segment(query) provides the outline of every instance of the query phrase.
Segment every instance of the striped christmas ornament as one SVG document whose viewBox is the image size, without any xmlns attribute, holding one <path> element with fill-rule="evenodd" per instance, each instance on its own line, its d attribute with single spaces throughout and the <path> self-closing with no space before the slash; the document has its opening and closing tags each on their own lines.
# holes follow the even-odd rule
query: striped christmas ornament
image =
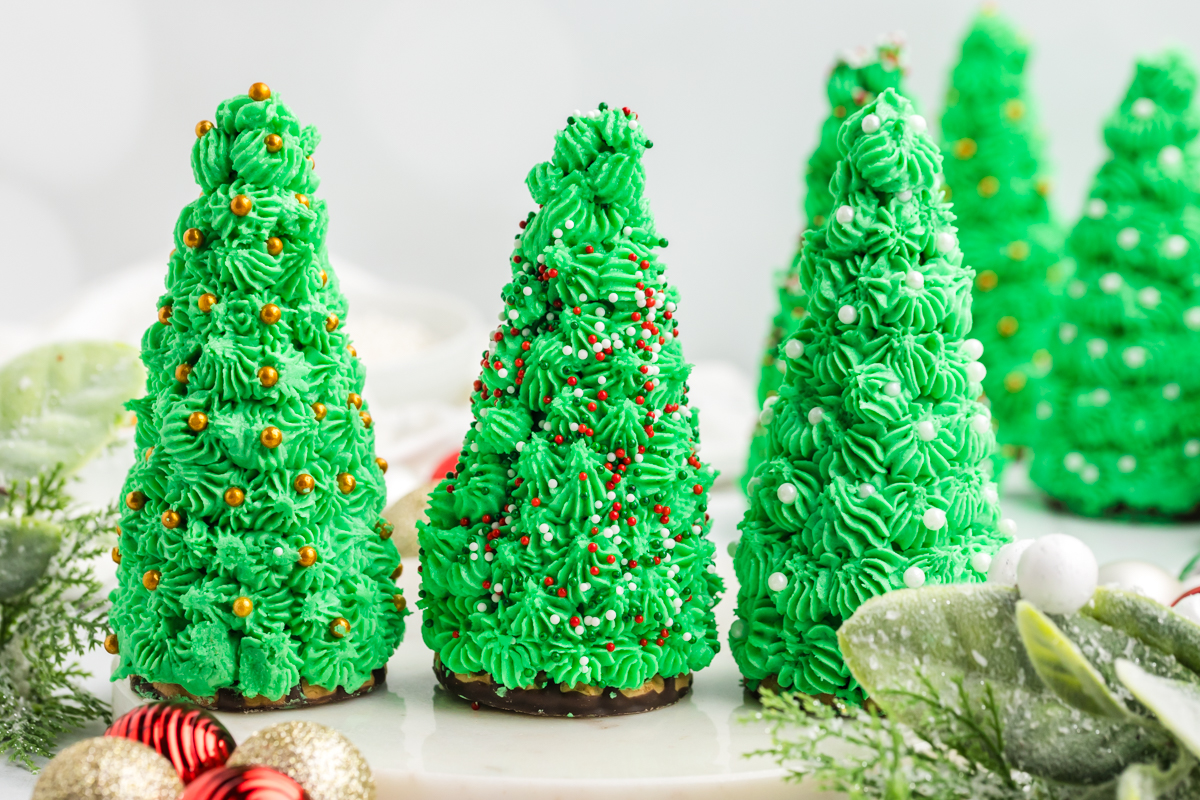
<svg viewBox="0 0 1200 800">
<path fill-rule="evenodd" d="M 129 739 L 146 745 L 168 759 L 175 768 L 184 784 L 188 784 L 205 772 L 223 766 L 236 746 L 234 739 L 225 727 L 209 712 L 189 704 L 166 702 L 160 702 L 140 706 L 116 720 L 106 732 L 106 736 Z"/>
<path fill-rule="evenodd" d="M 181 800 L 309 800 L 309 796 L 298 783 L 288 776 L 268 767 L 256 766 L 224 767 L 206 772 L 188 786 Z"/>
</svg>

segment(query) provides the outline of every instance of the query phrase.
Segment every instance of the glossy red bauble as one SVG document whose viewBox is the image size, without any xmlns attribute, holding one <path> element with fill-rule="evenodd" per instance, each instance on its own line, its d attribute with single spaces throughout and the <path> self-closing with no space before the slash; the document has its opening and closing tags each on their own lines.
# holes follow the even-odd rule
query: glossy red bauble
<svg viewBox="0 0 1200 800">
<path fill-rule="evenodd" d="M 106 736 L 130 739 L 148 746 L 168 759 L 175 768 L 184 784 L 188 784 L 201 774 L 224 765 L 237 745 L 231 734 L 212 714 L 195 706 L 181 703 L 161 702 L 140 706 L 116 720 L 106 732 Z"/>
<path fill-rule="evenodd" d="M 256 766 L 241 766 L 237 767 L 225 767 L 207 772 L 191 783 L 180 800 L 307 800 L 308 796 L 301 786 L 288 776 L 268 767 Z"/>
</svg>

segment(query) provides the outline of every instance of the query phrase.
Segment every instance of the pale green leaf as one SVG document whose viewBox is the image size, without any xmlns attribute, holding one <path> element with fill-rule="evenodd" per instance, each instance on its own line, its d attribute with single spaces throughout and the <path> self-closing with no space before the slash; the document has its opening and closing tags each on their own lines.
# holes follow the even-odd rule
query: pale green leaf
<svg viewBox="0 0 1200 800">
<path fill-rule="evenodd" d="M 144 373 L 136 349 L 120 343 L 74 342 L 46 346 L 26 353 L 0 368 L 0 483 L 24 480 L 62 463 L 65 475 L 74 471 L 111 441 L 126 401 L 143 393 Z"/>
<path fill-rule="evenodd" d="M 1026 601 L 1018 601 L 1016 608 L 1017 627 L 1029 658 L 1045 685 L 1066 703 L 1091 715 L 1124 721 L 1130 714 L 1117 697 L 1112 694 L 1101 675 L 1083 655 L 1075 644 L 1067 638 L 1053 621 Z"/>
<path fill-rule="evenodd" d="M 11 518 L 0 518 L 0 601 L 6 601 L 26 591 L 35 585 L 45 572 L 51 558 L 59 548 L 63 530 L 55 524 L 37 519 L 18 520 Z"/>
<path fill-rule="evenodd" d="M 1195 756 L 1200 757 L 1200 687 L 1194 684 L 1154 675 L 1131 661 L 1119 659 L 1116 664 L 1116 674 L 1123 685 L 1148 709 L 1155 714 L 1159 722 L 1175 736 L 1177 740 Z"/>
<path fill-rule="evenodd" d="M 1200 626 L 1163 605 L 1140 594 L 1111 587 L 1099 587 L 1089 605 L 1080 612 L 1118 630 L 1163 653 L 1172 656 L 1194 673 L 1200 675 Z"/>
</svg>

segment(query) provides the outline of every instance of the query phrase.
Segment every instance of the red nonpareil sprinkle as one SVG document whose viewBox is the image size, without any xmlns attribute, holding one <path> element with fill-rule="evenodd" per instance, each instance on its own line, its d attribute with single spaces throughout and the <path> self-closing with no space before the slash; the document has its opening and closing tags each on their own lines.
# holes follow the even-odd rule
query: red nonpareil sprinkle
<svg viewBox="0 0 1200 800">
<path fill-rule="evenodd" d="M 598 400 L 603 401 L 608 400 L 608 393 L 604 390 L 600 390 L 597 395 Z"/>
<path fill-rule="evenodd" d="M 637 519 L 633 516 L 629 516 L 626 521 L 629 526 L 635 526 L 637 523 Z"/>
<path fill-rule="evenodd" d="M 525 546 L 529 545 L 530 541 L 530 537 L 526 535 L 521 537 L 520 543 Z"/>
<path fill-rule="evenodd" d="M 639 640 L 639 644 L 644 647 L 648 644 L 648 640 L 646 638 L 642 638 L 640 639 Z"/>
<path fill-rule="evenodd" d="M 645 288 L 643 281 L 639 281 L 635 283 L 635 287 L 640 290 Z"/>
<path fill-rule="evenodd" d="M 635 403 L 639 405 L 640 405 L 644 404 L 645 400 L 644 396 L 639 395 L 635 397 Z"/>
<path fill-rule="evenodd" d="M 520 255 L 515 255 L 513 258 L 513 262 L 516 263 L 521 263 L 522 259 Z"/>
<path fill-rule="evenodd" d="M 639 454 L 643 454 L 647 451 L 646 450 L 645 446 L 639 444 L 638 448 L 638 452 Z"/>
<path fill-rule="evenodd" d="M 455 630 L 453 630 L 451 636 L 452 634 L 452 638 L 456 639 L 460 637 L 459 631 Z"/>
<path fill-rule="evenodd" d="M 597 576 L 600 574 L 600 570 L 598 566 L 591 566 L 589 571 L 593 576 Z"/>
<path fill-rule="evenodd" d="M 594 253 L 594 249 L 592 245 L 587 245 L 585 248 L 585 252 L 586 254 L 590 254 Z"/>
<path fill-rule="evenodd" d="M 623 106 L 622 111 L 627 117 L 632 113 L 629 108 L 630 107 L 624 107 Z"/>
<path fill-rule="evenodd" d="M 654 564 L 657 565 L 661 564 L 661 558 L 658 556 L 654 556 L 653 561 Z"/>
<path fill-rule="evenodd" d="M 548 576 L 544 578 L 544 584 L 548 587 L 554 585 L 554 580 L 552 576 Z"/>
<path fill-rule="evenodd" d="M 469 525 L 469 518 L 465 517 L 464 517 L 459 520 L 461 526 L 465 527 Z"/>
<path fill-rule="evenodd" d="M 670 519 L 669 514 L 665 514 L 660 517 L 660 522 L 664 524 L 670 523 Z"/>
<path fill-rule="evenodd" d="M 496 388 L 493 393 L 495 397 L 499 398 L 502 394 L 501 390 L 498 388 Z"/>
<path fill-rule="evenodd" d="M 596 411 L 597 407 L 596 403 L 594 402 L 589 402 L 586 408 L 590 411 Z"/>
<path fill-rule="evenodd" d="M 620 483 L 622 479 L 620 475 L 614 475 L 612 479 L 612 480 L 614 484 L 619 483 Z"/>
<path fill-rule="evenodd" d="M 546 274 L 548 278 L 555 278 L 558 276 L 558 272 L 556 268 L 551 268 Z M 561 309 L 561 301 L 556 301 L 556 307 Z"/>
<path fill-rule="evenodd" d="M 473 383 L 473 387 L 474 391 L 480 391 L 483 387 L 482 380 L 475 380 Z"/>
<path fill-rule="evenodd" d="M 640 263 L 640 268 L 644 270 L 649 268 L 650 264 L 651 263 L 647 260 L 642 260 Z"/>
<path fill-rule="evenodd" d="M 619 519 L 619 512 L 615 511 L 611 511 L 609 515 L 610 520 L 615 521 Z"/>
<path fill-rule="evenodd" d="M 641 313 L 636 311 L 631 313 L 631 319 L 636 322 L 641 320 Z"/>
<path fill-rule="evenodd" d="M 491 585 L 491 581 L 489 580 L 484 580 L 482 583 L 482 588 L 486 590 L 486 589 L 490 589 Z"/>
<path fill-rule="evenodd" d="M 596 353 L 596 361 L 604 361 L 606 357 L 606 352 L 603 351 Z"/>
<path fill-rule="evenodd" d="M 663 638 L 659 638 L 655 640 L 657 645 L 661 646 L 665 644 L 665 640 Z"/>
<path fill-rule="evenodd" d="M 489 525 L 492 521 L 492 517 L 489 513 L 482 516 L 482 522 Z"/>
<path fill-rule="evenodd" d="M 545 396 L 543 399 L 543 403 L 547 405 L 551 403 L 553 399 L 549 396 Z"/>
<path fill-rule="evenodd" d="M 582 482 L 586 481 L 588 477 L 586 472 L 581 472 L 579 475 L 579 480 Z"/>
<path fill-rule="evenodd" d="M 644 390 L 648 392 L 652 391 L 654 387 L 653 381 L 648 381 L 644 386 Z"/>
<path fill-rule="evenodd" d="M 567 380 L 567 384 L 572 387 L 578 384 L 578 379 L 574 376 L 569 376 Z"/>
<path fill-rule="evenodd" d="M 569 621 L 570 627 L 576 627 L 580 625 L 582 620 L 577 616 L 572 616 Z"/>
<path fill-rule="evenodd" d="M 635 253 L 630 253 L 627 258 L 631 261 L 637 261 L 637 257 Z"/>
<path fill-rule="evenodd" d="M 532 506 L 537 507 L 539 507 L 541 504 L 540 498 L 535 497 L 530 501 Z"/>
<path fill-rule="evenodd" d="M 581 308 L 577 306 L 574 306 L 572 310 L 575 315 L 581 315 Z"/>
<path fill-rule="evenodd" d="M 472 710 L 477 711 L 481 709 L 480 703 L 473 701 L 471 705 Z"/>
<path fill-rule="evenodd" d="M 617 458 L 622 459 L 626 457 L 626 450 L 620 448 L 615 451 L 615 455 Z"/>
<path fill-rule="evenodd" d="M 607 563 L 612 564 L 614 563 L 616 559 L 615 555 L 611 554 L 609 554 L 606 558 Z"/>
<path fill-rule="evenodd" d="M 563 598 L 567 596 L 567 588 L 558 588 L 557 593 L 558 597 Z"/>
<path fill-rule="evenodd" d="M 703 487 L 700 483 L 693 486 L 693 492 L 698 495 L 703 493 Z"/>
<path fill-rule="evenodd" d="M 595 526 L 591 528 L 591 535 L 595 535 L 599 533 L 599 528 Z"/>
<path fill-rule="evenodd" d="M 660 635 L 664 638 L 665 638 L 669 637 L 670 633 L 669 629 L 668 628 L 664 628 L 660 631 Z"/>
<path fill-rule="evenodd" d="M 673 312 L 669 311 L 665 311 L 663 314 L 664 319 L 665 319 L 669 320 L 673 318 Z"/>
<path fill-rule="evenodd" d="M 635 560 L 631 560 L 629 564 L 630 568 L 635 568 L 638 566 L 638 562 Z"/>
<path fill-rule="evenodd" d="M 598 544 L 594 542 L 588 544 L 588 551 L 593 553 L 597 552 L 598 548 Z"/>
<path fill-rule="evenodd" d="M 523 229 L 527 226 L 527 222 L 526 220 L 522 220 L 518 222 L 519 228 Z"/>
<path fill-rule="evenodd" d="M 679 534 L 674 537 L 674 538 L 676 542 L 681 542 L 683 538 L 683 534 Z"/>
<path fill-rule="evenodd" d="M 494 335 L 493 339 L 497 342 L 498 342 L 502 341 L 503 337 L 503 333 L 498 331 Z"/>
<path fill-rule="evenodd" d="M 679 336 L 679 330 L 677 326 L 676 328 L 672 330 L 672 334 L 674 338 Z"/>
<path fill-rule="evenodd" d="M 531 343 L 528 341 L 524 341 L 521 346 L 523 351 L 528 351 L 531 347 Z M 524 362 L 516 365 L 521 366 Z M 521 358 L 517 360 L 521 363 Z"/>
<path fill-rule="evenodd" d="M 554 438 L 554 442 L 557 444 L 562 444 L 564 440 L 563 436 L 560 434 L 561 435 L 556 435 Z"/>
<path fill-rule="evenodd" d="M 639 614 L 637 615 L 636 615 L 634 619 L 635 623 L 641 624 L 644 620 L 644 619 L 643 615 Z"/>
<path fill-rule="evenodd" d="M 453 493 L 455 487 L 452 485 L 447 485 L 446 489 L 447 493 Z"/>
</svg>

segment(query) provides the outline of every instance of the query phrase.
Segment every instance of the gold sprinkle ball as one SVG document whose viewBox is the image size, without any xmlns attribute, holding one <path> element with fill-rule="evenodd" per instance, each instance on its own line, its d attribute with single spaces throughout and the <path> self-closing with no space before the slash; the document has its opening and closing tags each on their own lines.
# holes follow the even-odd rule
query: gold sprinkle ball
<svg viewBox="0 0 1200 800">
<path fill-rule="evenodd" d="M 187 424 L 190 429 L 195 432 L 200 432 L 206 429 L 209 421 L 207 415 L 202 412 L 194 412 L 189 415 Z"/>
<path fill-rule="evenodd" d="M 312 800 L 374 800 L 376 793 L 375 783 L 367 761 L 353 744 L 341 733 L 322 724 L 306 721 L 296 721 L 277 724 L 257 732 L 241 743 L 227 762 L 227 766 L 259 765 L 272 768 L 289 776 L 303 787 Z"/>
<path fill-rule="evenodd" d="M 402 576 L 404 569 L 403 563 L 400 563 L 390 576 L 390 580 L 396 580 Z"/>
<path fill-rule="evenodd" d="M 283 148 L 283 138 L 277 134 L 272 133 L 265 137 L 265 144 L 266 148 L 269 153 L 277 153 Z"/>
<path fill-rule="evenodd" d="M 157 589 L 161 580 L 161 572 L 158 570 L 148 570 L 143 574 L 142 581 L 143 586 L 149 591 L 153 591 Z"/>
<path fill-rule="evenodd" d="M 1004 381 L 1004 388 L 1010 393 L 1016 393 L 1025 388 L 1027 381 L 1027 377 L 1023 372 L 1017 371 L 1013 371 L 1006 375 Z"/>
<path fill-rule="evenodd" d="M 249 598 L 245 596 L 239 596 L 233 603 L 232 608 L 233 612 L 236 616 L 244 618 L 248 616 L 253 612 L 254 606 L 253 601 Z"/>
<path fill-rule="evenodd" d="M 214 305 L 217 303 L 217 298 L 212 293 L 204 293 L 198 300 L 198 308 L 204 313 L 209 313 Z"/>
<path fill-rule="evenodd" d="M 278 372 L 275 368 L 268 366 L 263 366 L 258 371 L 257 375 L 262 385 L 269 388 L 274 386 L 278 382 L 279 376 Z"/>
<path fill-rule="evenodd" d="M 350 622 L 343 617 L 337 617 L 330 622 L 329 627 L 330 634 L 335 638 L 340 639 L 349 633 L 351 629 Z"/>
<path fill-rule="evenodd" d="M 153 454 L 155 447 L 149 447 L 145 452 L 144 459 L 148 462 Z"/>
<path fill-rule="evenodd" d="M 183 794 L 184 787 L 175 768 L 169 760 L 146 745 L 125 738 L 101 736 L 81 741 L 63 750 L 48 764 L 39 777 L 32 796 L 34 800 L 175 800 Z"/>
<path fill-rule="evenodd" d="M 327 414 L 327 408 L 323 403 L 317 402 L 312 405 L 315 417 L 315 419 L 319 421 L 324 420 Z"/>
<path fill-rule="evenodd" d="M 388 470 L 388 462 L 384 458 L 380 457 L 376 457 L 375 462 L 377 466 L 378 466 L 382 473 L 386 474 Z"/>
<path fill-rule="evenodd" d="M 269 99 L 272 95 L 270 88 L 265 83 L 259 82 L 252 84 L 248 91 L 249 97 L 255 101 L 263 101 Z"/>
<path fill-rule="evenodd" d="M 328 275 L 326 271 L 322 269 L 319 274 L 321 281 L 322 287 L 326 286 L 328 282 Z"/>
<path fill-rule="evenodd" d="M 998 179 L 993 176 L 986 176 L 979 181 L 977 188 L 979 195 L 985 198 L 989 198 L 997 194 L 1000 188 Z"/>
<path fill-rule="evenodd" d="M 176 367 L 174 374 L 175 379 L 181 383 L 187 383 L 193 368 L 188 364 L 182 364 Z"/>
<path fill-rule="evenodd" d="M 977 275 L 976 282 L 977 288 L 984 292 L 988 292 L 994 289 L 998 283 L 998 276 L 993 270 L 985 270 Z"/>
<path fill-rule="evenodd" d="M 300 193 L 296 193 L 295 197 L 298 202 L 306 207 L 310 207 L 310 201 L 308 197 L 304 194 Z"/>
<path fill-rule="evenodd" d="M 113 632 L 105 636 L 104 645 L 106 652 L 113 655 L 119 654 L 119 646 L 118 637 Z"/>
<path fill-rule="evenodd" d="M 281 444 L 283 437 L 282 432 L 277 427 L 269 426 L 263 430 L 260 436 L 260 440 L 263 446 L 269 449 L 273 449 L 277 447 Z"/>
<path fill-rule="evenodd" d="M 325 325 L 326 332 L 332 332 L 336 330 L 339 324 L 339 318 L 335 315 L 330 315 L 326 318 Z"/>
<path fill-rule="evenodd" d="M 316 563 L 318 556 L 316 549 L 311 546 L 304 546 L 299 549 L 298 554 L 298 561 L 302 567 L 308 567 Z"/>
<path fill-rule="evenodd" d="M 158 309 L 158 320 L 161 324 L 165 325 L 169 324 L 169 321 L 173 312 L 172 304 L 166 304 Z"/>
<path fill-rule="evenodd" d="M 135 511 L 139 511 L 143 509 L 146 503 L 146 497 L 141 491 L 133 491 L 127 494 L 125 502 L 128 508 Z"/>
<path fill-rule="evenodd" d="M 964 138 L 955 142 L 953 146 L 953 153 L 955 157 L 961 160 L 966 160 L 972 158 L 976 153 L 978 148 L 976 142 L 970 138 Z"/>
<path fill-rule="evenodd" d="M 997 330 L 1001 336 L 1007 338 L 1012 336 L 1018 331 L 1018 322 L 1016 318 L 1011 316 L 1004 316 L 997 322 Z"/>
<path fill-rule="evenodd" d="M 306 473 L 298 476 L 295 480 L 293 484 L 296 491 L 301 494 L 309 494 L 315 487 L 315 480 L 312 475 Z"/>
<path fill-rule="evenodd" d="M 206 120 L 202 120 L 195 125 L 195 133 L 197 138 L 201 138 L 209 131 L 215 127 L 211 121 Z"/>
<path fill-rule="evenodd" d="M 275 304 L 269 303 L 264 305 L 260 311 L 260 318 L 262 322 L 269 325 L 273 325 L 280 321 L 282 314 L 281 309 Z"/>
<path fill-rule="evenodd" d="M 245 498 L 245 494 L 242 489 L 235 487 L 231 487 L 226 490 L 223 496 L 226 503 L 232 507 L 237 507 L 243 505 Z"/>
<path fill-rule="evenodd" d="M 204 241 L 204 237 L 200 230 L 196 228 L 189 228 L 184 232 L 183 241 L 186 246 L 190 248 L 197 248 L 202 245 Z"/>
<path fill-rule="evenodd" d="M 392 601 L 396 611 L 399 613 L 405 610 L 407 602 L 403 594 L 398 593 L 392 596 Z"/>
<path fill-rule="evenodd" d="M 359 394 L 352 392 L 348 394 L 348 407 L 353 406 L 356 408 L 361 409 L 363 400 Z"/>
<path fill-rule="evenodd" d="M 119 565 L 121 562 L 121 554 L 119 546 L 114 546 L 111 552 L 111 556 L 114 563 Z"/>
<path fill-rule="evenodd" d="M 240 217 L 244 217 L 252 210 L 253 204 L 251 198 L 243 194 L 239 194 L 232 199 L 230 203 L 230 209 L 232 213 Z"/>
<path fill-rule="evenodd" d="M 361 411 L 359 415 L 365 429 L 370 429 L 373 423 L 373 419 L 370 413 L 365 411 Z"/>
<path fill-rule="evenodd" d="M 340 491 L 345 494 L 351 493 L 356 487 L 356 480 L 354 476 L 348 473 L 342 473 L 337 476 L 337 484 Z"/>
<path fill-rule="evenodd" d="M 166 510 L 161 516 L 162 525 L 169 529 L 175 529 L 181 524 L 182 520 L 180 514 L 173 510 Z"/>
<path fill-rule="evenodd" d="M 347 344 L 347 350 L 352 357 L 357 357 L 357 353 L 356 348 L 351 344 Z"/>
<path fill-rule="evenodd" d="M 278 255 L 282 252 L 283 246 L 282 240 L 277 237 L 269 237 L 266 243 L 268 254 L 274 256 Z"/>
</svg>

